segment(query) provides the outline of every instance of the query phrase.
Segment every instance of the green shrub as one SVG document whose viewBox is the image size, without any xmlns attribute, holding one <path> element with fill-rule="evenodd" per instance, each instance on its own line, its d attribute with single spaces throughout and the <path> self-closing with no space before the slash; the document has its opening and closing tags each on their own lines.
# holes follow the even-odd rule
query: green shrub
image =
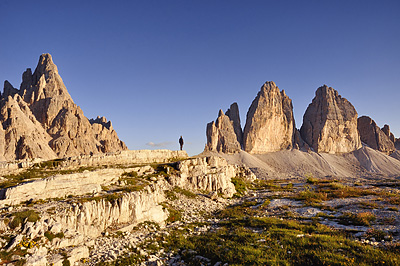
<svg viewBox="0 0 400 266">
<path fill-rule="evenodd" d="M 14 229 L 21 225 L 21 224 L 27 217 L 27 221 L 31 222 L 35 222 L 41 219 L 39 214 L 33 210 L 24 210 L 26 211 L 17 212 L 12 214 L 13 218 L 14 216 L 13 220 L 9 223 L 10 227 L 10 228 Z"/>
<path fill-rule="evenodd" d="M 312 184 L 316 184 L 320 181 L 318 179 L 314 178 L 312 174 L 310 173 L 308 174 L 306 174 L 306 183 Z"/>
<path fill-rule="evenodd" d="M 327 193 L 323 192 L 318 192 L 314 190 L 310 187 L 306 187 L 304 191 L 301 191 L 296 194 L 293 198 L 299 200 L 304 200 L 307 204 L 319 202 L 327 200 Z"/>
<path fill-rule="evenodd" d="M 62 232 L 58 232 L 60 233 L 55 234 L 48 230 L 48 231 L 45 232 L 44 235 L 50 242 L 55 238 L 60 238 L 60 239 L 64 237 L 64 233 Z"/>
<path fill-rule="evenodd" d="M 231 181 L 234 185 L 236 190 L 236 194 L 233 196 L 237 197 L 239 197 L 244 196 L 247 190 L 247 186 L 245 182 L 242 178 L 235 177 L 231 179 Z"/>
</svg>

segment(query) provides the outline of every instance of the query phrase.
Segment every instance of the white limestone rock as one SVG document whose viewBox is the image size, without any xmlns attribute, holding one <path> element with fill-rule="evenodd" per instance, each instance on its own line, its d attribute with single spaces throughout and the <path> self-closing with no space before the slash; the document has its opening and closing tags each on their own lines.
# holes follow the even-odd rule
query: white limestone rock
<svg viewBox="0 0 400 266">
<path fill-rule="evenodd" d="M 308 107 L 303 117 L 303 124 L 300 130 L 301 136 L 304 141 L 318 153 L 349 153 L 362 147 L 360 137 L 357 128 L 357 118 L 358 114 L 352 104 L 346 99 L 341 97 L 336 90 L 325 85 L 317 89 L 315 97 L 312 102 Z"/>
<path fill-rule="evenodd" d="M 295 124 L 291 99 L 286 95 L 284 90 L 280 91 L 273 81 L 269 81 L 264 84 L 257 96 L 253 101 L 247 113 L 246 126 L 245 124 L 243 139 L 243 146 L 245 151 L 249 153 L 258 154 L 277 151 L 285 149 L 289 149 L 293 147 L 295 132 Z"/>
</svg>

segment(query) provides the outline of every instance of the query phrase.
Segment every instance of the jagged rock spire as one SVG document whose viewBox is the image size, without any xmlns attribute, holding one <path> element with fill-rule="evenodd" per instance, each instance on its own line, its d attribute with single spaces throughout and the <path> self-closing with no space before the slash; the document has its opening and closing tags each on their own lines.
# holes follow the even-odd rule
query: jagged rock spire
<svg viewBox="0 0 400 266">
<path fill-rule="evenodd" d="M 226 112 L 225 115 L 228 116 L 233 123 L 233 127 L 237 138 L 237 140 L 242 147 L 243 139 L 243 132 L 241 126 L 239 111 L 238 105 L 235 101 Z"/>
<path fill-rule="evenodd" d="M 387 130 L 387 134 L 382 130 L 378 127 L 374 120 L 367 116 L 363 116 L 358 119 L 358 130 L 362 141 L 370 147 L 385 153 L 389 155 L 395 150 L 394 142 L 390 138 L 390 130 L 388 126 L 383 128 L 383 129 Z M 394 140 L 394 135 L 393 138 Z"/>
<path fill-rule="evenodd" d="M 245 151 L 251 153 L 263 153 L 277 151 L 294 147 L 293 146 L 295 133 L 295 124 L 291 99 L 286 95 L 284 90 L 280 91 L 279 89 L 273 81 L 269 81 L 264 84 L 254 100 L 253 101 L 247 113 L 246 125 L 244 129 L 243 144 Z"/>
<path fill-rule="evenodd" d="M 234 122 L 229 116 L 224 114 L 223 110 L 220 110 L 216 122 L 211 122 L 207 124 L 206 133 L 207 138 L 207 142 L 205 150 L 222 152 L 227 153 L 233 153 L 237 152 L 241 150 L 241 143 L 237 140 L 241 136 L 237 136 L 234 127 Z M 226 112 L 234 118 L 236 115 L 232 112 L 236 112 L 236 110 L 230 111 L 230 109 Z M 238 115 L 238 109 L 237 107 L 237 117 Z"/>
<path fill-rule="evenodd" d="M 96 123 L 91 124 L 85 116 L 79 106 L 74 103 L 61 78 L 50 54 L 41 54 L 38 64 L 33 74 L 29 67 L 23 74 L 19 91 L 6 81 L 1 101 L 0 108 L 3 115 L 0 119 L 3 124 L 3 131 L 12 132 L 16 134 L 4 134 L 5 143 L 17 143 L 8 146 L 8 150 L 0 151 L 0 157 L 9 160 L 23 158 L 40 157 L 46 159 L 57 157 L 75 156 L 83 154 L 92 154 L 100 152 L 113 152 L 126 149 L 125 144 L 119 140 L 116 133 L 113 129 L 110 122 L 102 124 Z M 13 100 L 17 102 L 13 107 L 22 111 L 14 110 L 12 116 L 19 120 L 19 123 L 3 123 L 10 119 L 10 114 L 5 111 L 11 98 L 7 96 L 12 96 Z M 26 151 L 22 156 L 21 151 Z M 29 129 L 19 130 L 25 127 Z M 0 139 L 4 135 L 0 134 Z"/>
<path fill-rule="evenodd" d="M 304 141 L 317 152 L 334 153 L 347 153 L 355 150 L 361 148 L 361 143 L 359 134 L 357 128 L 357 113 L 353 105 L 346 99 L 341 97 L 336 90 L 326 85 L 317 88 L 316 95 L 307 109 L 303 117 L 303 124 L 300 131 Z"/>
</svg>

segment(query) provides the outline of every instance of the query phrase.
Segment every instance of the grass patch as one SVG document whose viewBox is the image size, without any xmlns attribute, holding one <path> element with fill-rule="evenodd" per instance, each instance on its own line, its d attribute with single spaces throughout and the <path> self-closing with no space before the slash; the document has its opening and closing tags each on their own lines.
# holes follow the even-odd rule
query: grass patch
<svg viewBox="0 0 400 266">
<path fill-rule="evenodd" d="M 55 234 L 48 230 L 48 231 L 45 232 L 44 235 L 50 242 L 55 238 L 64 238 L 64 233 L 62 232 L 58 232 L 60 233 Z"/>
<path fill-rule="evenodd" d="M 362 212 L 355 214 L 349 212 L 345 212 L 344 214 L 338 217 L 340 223 L 346 225 L 366 226 L 370 226 L 372 221 L 376 221 L 376 217 L 373 213 L 369 212 Z"/>
<path fill-rule="evenodd" d="M 172 223 L 177 221 L 181 221 L 182 219 L 182 211 L 176 209 L 169 205 L 169 204 L 165 202 L 161 204 L 165 210 L 166 209 L 169 213 L 169 215 L 166 221 L 169 223 Z"/>
<path fill-rule="evenodd" d="M 231 178 L 231 181 L 234 185 L 236 190 L 236 194 L 235 192 L 234 197 L 240 197 L 245 195 L 246 194 L 248 185 L 247 182 L 245 182 L 243 178 L 237 177 L 233 177 L 235 178 Z"/>
<path fill-rule="evenodd" d="M 291 198 L 298 200 L 302 200 L 306 202 L 308 204 L 314 203 L 318 203 L 324 201 L 325 201 L 329 198 L 328 197 L 327 193 L 319 191 L 314 190 L 312 187 L 308 186 L 306 186 L 304 190 L 299 192 Z"/>
<path fill-rule="evenodd" d="M 175 231 L 160 242 L 165 250 L 172 250 L 180 254 L 184 261 L 190 265 L 201 265 L 195 261 L 198 254 L 211 260 L 211 266 L 219 261 L 233 265 L 365 265 L 398 265 L 400 261 L 400 256 L 397 252 L 386 251 L 359 243 L 347 238 L 344 233 L 319 224 L 303 223 L 292 220 L 281 220 L 277 218 L 254 218 L 248 216 L 245 218 L 222 222 L 219 228 L 200 235 L 188 235 L 181 231 Z"/>
<path fill-rule="evenodd" d="M 189 198 L 196 198 L 197 196 L 198 195 L 188 190 L 186 190 L 176 186 L 177 187 L 174 187 L 173 191 L 180 194 L 184 195 Z"/>
<path fill-rule="evenodd" d="M 121 177 L 119 180 L 124 182 L 126 184 L 122 186 L 114 190 L 114 191 L 131 192 L 143 190 L 149 183 L 149 181 L 148 181 L 143 178 L 138 177 L 138 176 L 137 172 L 134 171 L 130 172 L 125 172 Z"/>
<path fill-rule="evenodd" d="M 58 170 L 53 167 L 47 166 L 52 164 L 56 162 L 56 160 L 53 160 L 52 163 L 43 162 L 39 164 L 44 164 L 43 168 L 37 165 L 29 168 L 17 174 L 12 174 L 3 176 L 5 180 L 0 183 L 0 189 L 7 188 L 32 180 L 37 179 L 44 178 L 55 175 L 60 174 L 66 174 L 81 173 L 85 171 L 92 171 L 103 168 L 103 166 L 95 167 L 81 167 L 76 169 L 68 170 Z"/>
<path fill-rule="evenodd" d="M 41 219 L 39 214 L 33 210 L 26 210 L 24 211 L 17 212 L 12 214 L 13 218 L 13 219 L 9 224 L 9 225 L 11 229 L 14 229 L 21 225 L 22 221 L 23 222 L 26 218 L 28 222 L 35 222 Z"/>
<path fill-rule="evenodd" d="M 292 183 L 284 184 L 279 184 L 279 182 L 275 180 L 268 180 L 260 179 L 256 179 L 256 180 L 249 184 L 248 187 L 254 190 L 262 190 L 267 189 L 273 191 L 293 191 L 293 185 Z"/>
</svg>

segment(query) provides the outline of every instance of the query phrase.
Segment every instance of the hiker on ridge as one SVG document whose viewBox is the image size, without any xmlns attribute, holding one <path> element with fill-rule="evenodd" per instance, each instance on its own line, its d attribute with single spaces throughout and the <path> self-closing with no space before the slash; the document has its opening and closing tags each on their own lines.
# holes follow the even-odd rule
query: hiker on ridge
<svg viewBox="0 0 400 266">
<path fill-rule="evenodd" d="M 180 150 L 182 150 L 184 142 L 182 136 L 180 136 L 179 142 L 180 146 Z"/>
</svg>

